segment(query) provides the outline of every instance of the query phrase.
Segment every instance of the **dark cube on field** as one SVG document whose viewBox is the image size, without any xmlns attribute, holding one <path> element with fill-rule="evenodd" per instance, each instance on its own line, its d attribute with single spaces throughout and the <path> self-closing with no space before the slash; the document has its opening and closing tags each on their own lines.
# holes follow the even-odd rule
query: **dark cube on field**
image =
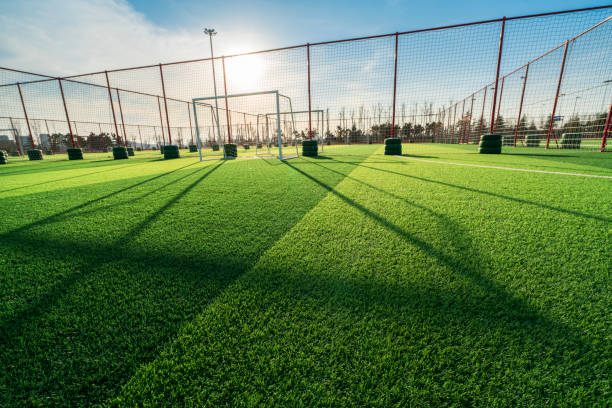
<svg viewBox="0 0 612 408">
<path fill-rule="evenodd" d="M 561 149 L 580 149 L 582 134 L 580 133 L 565 133 L 561 135 L 560 146 Z"/>
<path fill-rule="evenodd" d="M 385 149 L 384 154 L 387 155 L 400 155 L 402 154 L 402 150 L 401 139 L 399 138 L 386 138 L 385 141 Z"/>
<path fill-rule="evenodd" d="M 245 145 L 244 143 L 243 148 L 246 150 L 250 149 L 250 145 L 246 144 Z"/>
<path fill-rule="evenodd" d="M 318 156 L 318 144 L 317 140 L 314 140 L 311 139 L 307 140 L 303 140 L 302 143 L 302 155 L 308 157 L 314 157 Z"/>
<path fill-rule="evenodd" d="M 140 147 L 136 147 L 136 151 L 138 152 L 142 151 L 142 148 Z"/>
<path fill-rule="evenodd" d="M 220 146 L 217 144 L 213 144 L 212 146 L 212 150 L 214 151 L 218 151 L 220 150 Z"/>
<path fill-rule="evenodd" d="M 164 147 L 164 159 L 176 159 L 180 157 L 178 145 L 167 145 L 165 146 Z"/>
<path fill-rule="evenodd" d="M 126 159 L 128 159 L 128 153 L 126 148 L 122 146 L 116 146 L 112 148 L 114 161 L 115 160 Z"/>
<path fill-rule="evenodd" d="M 131 147 L 127 147 L 128 156 L 135 156 L 134 149 Z"/>
<path fill-rule="evenodd" d="M 0 150 L 0 164 L 7 164 L 8 155 L 6 151 L 2 150 Z"/>
<path fill-rule="evenodd" d="M 262 143 L 257 143 L 256 146 L 257 149 L 261 149 L 263 147 Z"/>
<path fill-rule="evenodd" d="M 68 148 L 67 151 L 68 156 L 69 160 L 83 160 L 83 153 L 81 148 Z"/>
<path fill-rule="evenodd" d="M 226 143 L 228 144 L 224 144 L 223 149 L 224 147 L 224 156 L 227 158 L 236 158 L 237 156 L 237 145 L 232 143 Z"/>
<path fill-rule="evenodd" d="M 501 154 L 502 146 L 502 135 L 498 134 L 483 134 L 480 139 L 478 153 L 483 154 Z"/>
<path fill-rule="evenodd" d="M 28 150 L 27 153 L 29 160 L 43 160 L 43 158 L 42 151 L 37 149 L 31 149 L 33 150 Z"/>
<path fill-rule="evenodd" d="M 189 145 L 189 152 L 192 153 L 197 152 L 198 150 L 197 145 Z"/>
</svg>

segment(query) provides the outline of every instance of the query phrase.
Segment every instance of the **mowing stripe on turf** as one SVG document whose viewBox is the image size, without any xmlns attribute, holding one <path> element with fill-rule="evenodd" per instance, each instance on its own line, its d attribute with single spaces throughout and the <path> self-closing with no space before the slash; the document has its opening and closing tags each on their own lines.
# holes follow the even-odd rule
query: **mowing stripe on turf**
<svg viewBox="0 0 612 408">
<path fill-rule="evenodd" d="M 474 167 L 497 169 L 501 170 L 526 172 L 551 174 L 562 175 L 585 177 L 599 178 L 612 179 L 612 176 L 598 175 L 577 173 L 561 172 L 550 171 L 530 169 L 526 169 L 505 167 L 473 164 L 461 163 L 449 162 L 430 160 L 421 159 L 403 156 L 396 156 L 404 159 L 423 162 L 451 165 Z"/>
</svg>

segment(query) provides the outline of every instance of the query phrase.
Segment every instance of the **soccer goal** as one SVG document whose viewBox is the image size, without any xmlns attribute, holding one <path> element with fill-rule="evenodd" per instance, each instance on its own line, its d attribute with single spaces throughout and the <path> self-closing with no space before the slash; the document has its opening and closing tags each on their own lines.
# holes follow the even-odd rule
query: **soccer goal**
<svg viewBox="0 0 612 408">
<path fill-rule="evenodd" d="M 282 94 L 277 90 L 237 94 L 213 96 L 192 99 L 192 105 L 196 130 L 196 140 L 201 160 L 224 157 L 224 145 L 230 143 L 236 145 L 239 156 L 246 157 L 256 157 L 260 156 L 277 157 L 282 160 L 298 157 L 298 149 L 294 152 L 286 148 L 291 144 L 296 144 L 297 137 L 292 117 L 292 105 L 291 98 Z M 255 154 L 250 153 L 252 147 Z"/>
</svg>

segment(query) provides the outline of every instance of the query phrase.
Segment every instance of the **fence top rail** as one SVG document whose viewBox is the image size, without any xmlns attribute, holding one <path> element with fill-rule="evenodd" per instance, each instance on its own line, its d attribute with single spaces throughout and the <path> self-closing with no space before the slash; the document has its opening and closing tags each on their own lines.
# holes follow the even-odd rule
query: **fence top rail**
<svg viewBox="0 0 612 408">
<path fill-rule="evenodd" d="M 256 51 L 226 55 L 221 56 L 154 64 L 100 71 L 96 72 L 61 77 L 55 77 L 27 72 L 9 68 L 0 67 L 0 70 L 6 70 L 44 77 L 51 79 L 68 79 L 81 77 L 91 75 L 102 74 L 106 72 L 117 72 L 157 67 L 199 62 L 252 55 L 300 48 L 363 40 L 373 39 L 412 34 L 456 28 L 506 21 L 541 17 L 598 10 L 607 9 L 612 8 L 612 5 L 599 6 L 567 10 L 556 11 L 509 17 L 505 17 L 451 25 L 441 26 L 391 33 L 319 42 L 296 45 Z M 20 82 L 23 83 L 40 82 L 36 81 Z"/>
</svg>

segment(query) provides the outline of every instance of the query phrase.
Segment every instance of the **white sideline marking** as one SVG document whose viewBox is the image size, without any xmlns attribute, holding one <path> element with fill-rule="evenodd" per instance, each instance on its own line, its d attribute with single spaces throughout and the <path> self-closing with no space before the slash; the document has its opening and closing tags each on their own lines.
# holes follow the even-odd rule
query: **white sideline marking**
<svg viewBox="0 0 612 408">
<path fill-rule="evenodd" d="M 526 172 L 551 174 L 562 175 L 585 177 L 597 178 L 612 179 L 612 176 L 586 174 L 563 172 L 548 171 L 542 170 L 529 169 L 513 168 L 494 166 L 462 163 L 446 162 L 442 161 L 428 160 L 409 157 L 403 156 L 395 156 L 410 160 L 425 162 L 441 164 L 461 166 L 475 167 L 497 169 L 501 170 Z"/>
</svg>

